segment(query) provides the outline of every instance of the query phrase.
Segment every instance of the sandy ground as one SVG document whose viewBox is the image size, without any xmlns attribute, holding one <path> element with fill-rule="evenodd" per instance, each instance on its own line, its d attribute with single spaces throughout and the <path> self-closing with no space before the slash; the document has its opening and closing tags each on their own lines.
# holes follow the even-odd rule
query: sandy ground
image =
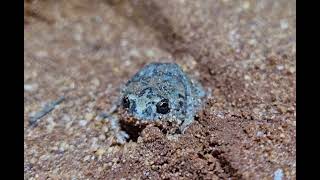
<svg viewBox="0 0 320 180">
<path fill-rule="evenodd" d="M 296 179 L 296 24 L 295 1 L 291 0 L 258 1 L 204 0 L 200 1 L 178 0 L 149 1 L 133 0 L 86 1 L 72 0 L 42 1 L 31 0 L 25 1 L 24 42 L 24 105 L 25 109 L 24 150 L 24 179 L 205 179 L 272 179 L 276 176 L 285 179 Z M 198 118 L 183 136 L 164 136 L 156 126 L 144 129 L 136 142 L 131 141 L 122 146 L 111 145 L 110 125 L 109 121 L 98 118 L 98 114 L 109 109 L 119 94 L 119 87 L 144 65 L 162 58 L 168 58 L 177 63 L 192 77 L 199 80 L 210 93 L 203 110 L 198 113 Z M 28 127 L 28 117 L 38 111 L 47 103 L 57 99 L 62 96 L 66 97 L 64 101 L 38 122 L 37 127 Z"/>
</svg>

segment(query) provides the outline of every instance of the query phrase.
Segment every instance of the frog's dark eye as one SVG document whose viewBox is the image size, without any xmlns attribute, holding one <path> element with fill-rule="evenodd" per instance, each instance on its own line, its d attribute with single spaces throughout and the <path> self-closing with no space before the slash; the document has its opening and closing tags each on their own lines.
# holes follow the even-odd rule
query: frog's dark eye
<svg viewBox="0 0 320 180">
<path fill-rule="evenodd" d="M 163 114 L 167 114 L 170 110 L 169 104 L 169 100 L 167 99 L 162 99 L 161 101 L 156 104 L 156 109 L 157 113 Z"/>
<path fill-rule="evenodd" d="M 125 108 L 129 108 L 130 106 L 130 99 L 129 101 L 128 97 L 123 97 L 122 102 L 123 107 Z"/>
</svg>

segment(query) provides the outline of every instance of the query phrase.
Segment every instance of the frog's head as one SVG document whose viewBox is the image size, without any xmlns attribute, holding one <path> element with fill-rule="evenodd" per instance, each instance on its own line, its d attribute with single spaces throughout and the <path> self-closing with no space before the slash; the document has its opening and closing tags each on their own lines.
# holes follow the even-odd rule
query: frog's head
<svg viewBox="0 0 320 180">
<path fill-rule="evenodd" d="M 135 117 L 142 120 L 157 120 L 163 117 L 172 117 L 172 115 L 176 115 L 178 113 L 175 111 L 180 111 L 181 107 L 178 108 L 177 106 L 181 106 L 181 102 L 180 104 L 174 101 L 172 97 L 164 97 L 163 93 L 162 93 L 151 87 L 149 87 L 142 90 L 138 93 L 127 93 L 123 94 L 122 99 L 122 107 Z"/>
</svg>

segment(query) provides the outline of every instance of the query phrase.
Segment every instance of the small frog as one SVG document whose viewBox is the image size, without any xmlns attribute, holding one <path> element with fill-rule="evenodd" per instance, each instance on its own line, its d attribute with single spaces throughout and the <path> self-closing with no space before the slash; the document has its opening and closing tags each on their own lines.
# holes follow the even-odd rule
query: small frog
<svg viewBox="0 0 320 180">
<path fill-rule="evenodd" d="M 194 80 L 191 80 L 176 63 L 150 63 L 144 67 L 129 80 L 122 89 L 120 97 L 116 106 L 110 112 L 109 115 L 120 109 L 123 112 L 128 115 L 127 117 L 120 119 L 118 117 L 107 115 L 111 121 L 111 127 L 115 132 L 116 138 L 118 143 L 123 144 L 129 137 L 128 133 L 124 132 L 120 125 L 131 125 L 129 127 L 155 123 L 158 124 L 164 124 L 169 122 L 169 126 L 177 125 L 178 131 L 183 133 L 193 121 L 195 115 L 200 108 L 202 103 L 202 100 L 205 96 L 205 92 L 200 84 Z"/>
</svg>

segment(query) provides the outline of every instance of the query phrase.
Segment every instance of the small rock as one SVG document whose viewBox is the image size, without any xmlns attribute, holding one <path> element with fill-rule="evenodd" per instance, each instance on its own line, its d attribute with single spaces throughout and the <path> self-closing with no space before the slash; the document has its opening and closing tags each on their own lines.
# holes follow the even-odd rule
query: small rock
<svg viewBox="0 0 320 180">
<path fill-rule="evenodd" d="M 147 57 L 151 58 L 155 56 L 155 54 L 153 50 L 148 50 L 145 52 Z"/>
<path fill-rule="evenodd" d="M 41 161 L 45 161 L 49 159 L 49 156 L 47 155 L 43 155 L 39 157 L 40 162 Z"/>
<path fill-rule="evenodd" d="M 256 135 L 256 136 L 260 137 L 263 136 L 264 133 L 262 131 L 258 131 Z"/>
<path fill-rule="evenodd" d="M 137 57 L 141 56 L 140 55 L 140 53 L 137 49 L 133 49 L 129 51 L 130 56 Z M 131 62 L 129 61 L 127 61 L 126 65 L 131 64 Z"/>
<path fill-rule="evenodd" d="M 100 140 L 105 140 L 106 138 L 107 137 L 103 134 L 102 133 L 99 137 Z"/>
<path fill-rule="evenodd" d="M 247 42 L 251 45 L 256 45 L 257 43 L 256 39 L 251 39 Z"/>
<path fill-rule="evenodd" d="M 279 65 L 278 64 L 277 69 L 281 71 L 282 69 L 283 71 L 284 67 L 283 65 Z"/>
<path fill-rule="evenodd" d="M 249 1 L 245 1 L 242 5 L 242 8 L 246 10 L 250 8 L 250 2 Z"/>
<path fill-rule="evenodd" d="M 102 156 L 106 151 L 105 149 L 100 148 L 94 153 L 98 156 Z"/>
<path fill-rule="evenodd" d="M 113 158 L 112 161 L 114 163 L 116 163 L 118 160 L 118 158 Z"/>
<path fill-rule="evenodd" d="M 80 126 L 83 127 L 87 125 L 88 121 L 84 120 L 80 120 L 79 123 Z"/>
<path fill-rule="evenodd" d="M 288 28 L 288 24 L 287 20 L 282 20 L 281 19 L 280 24 L 281 29 L 287 29 Z"/>
<path fill-rule="evenodd" d="M 283 176 L 283 170 L 281 169 L 277 169 L 274 173 L 274 180 L 282 180 Z"/>
<path fill-rule="evenodd" d="M 88 113 L 85 115 L 85 119 L 89 121 L 93 119 L 94 118 L 94 114 L 92 113 Z"/>
<path fill-rule="evenodd" d="M 46 51 L 37 51 L 36 53 L 35 51 L 35 56 L 38 58 L 43 58 L 48 57 L 48 52 Z"/>
<path fill-rule="evenodd" d="M 46 127 L 47 130 L 50 134 L 52 132 L 56 125 L 56 123 L 55 123 L 53 118 L 52 117 L 48 117 L 47 119 L 48 123 Z"/>
<path fill-rule="evenodd" d="M 54 146 L 49 150 L 54 151 L 58 151 L 58 147 L 56 146 Z"/>
<path fill-rule="evenodd" d="M 32 92 L 33 91 L 37 90 L 38 86 L 37 84 L 24 84 L 24 91 Z"/>
<path fill-rule="evenodd" d="M 96 78 L 91 81 L 91 82 L 94 86 L 98 87 L 100 84 L 100 83 L 99 79 Z"/>
<path fill-rule="evenodd" d="M 59 147 L 59 151 L 62 152 L 63 152 L 68 149 L 68 144 L 66 142 L 62 142 Z"/>
<path fill-rule="evenodd" d="M 83 161 L 85 161 L 85 162 L 90 160 L 90 155 L 88 155 L 84 157 Z"/>
<path fill-rule="evenodd" d="M 287 108 L 281 105 L 278 105 L 277 108 L 280 113 L 282 113 L 282 114 L 287 112 Z"/>
<path fill-rule="evenodd" d="M 98 115 L 99 116 L 97 116 L 93 119 L 96 121 L 101 121 L 105 119 L 103 117 Z"/>
<path fill-rule="evenodd" d="M 65 129 L 70 130 L 71 126 L 73 125 L 73 121 L 70 121 L 66 123 L 65 128 Z"/>
<path fill-rule="evenodd" d="M 69 115 L 64 115 L 62 118 L 63 121 L 68 122 L 72 119 L 71 118 Z"/>
<path fill-rule="evenodd" d="M 291 74 L 295 73 L 296 69 L 295 67 L 289 67 L 288 70 Z"/>
<path fill-rule="evenodd" d="M 35 164 L 37 162 L 36 158 L 32 158 L 30 161 L 31 164 Z"/>
<path fill-rule="evenodd" d="M 109 129 L 107 126 L 103 126 L 102 128 L 102 132 L 106 133 L 110 130 Z"/>
<path fill-rule="evenodd" d="M 251 80 L 251 77 L 247 75 L 245 75 L 244 78 L 246 80 Z"/>
<path fill-rule="evenodd" d="M 70 82 L 69 88 L 71 89 L 75 89 L 76 85 L 73 81 L 71 84 Z"/>
</svg>

